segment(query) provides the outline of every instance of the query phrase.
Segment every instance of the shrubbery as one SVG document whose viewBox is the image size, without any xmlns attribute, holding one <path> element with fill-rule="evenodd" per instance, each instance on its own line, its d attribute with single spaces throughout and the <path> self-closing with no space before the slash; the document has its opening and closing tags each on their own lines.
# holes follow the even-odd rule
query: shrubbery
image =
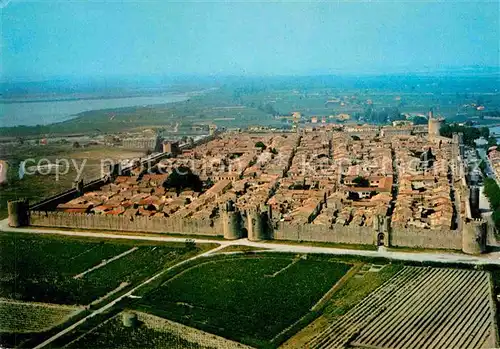
<svg viewBox="0 0 500 349">
<path fill-rule="evenodd" d="M 487 177 L 484 181 L 484 192 L 490 203 L 490 208 L 494 211 L 492 215 L 492 219 L 497 229 L 500 230 L 500 188 L 495 180 Z"/>
</svg>

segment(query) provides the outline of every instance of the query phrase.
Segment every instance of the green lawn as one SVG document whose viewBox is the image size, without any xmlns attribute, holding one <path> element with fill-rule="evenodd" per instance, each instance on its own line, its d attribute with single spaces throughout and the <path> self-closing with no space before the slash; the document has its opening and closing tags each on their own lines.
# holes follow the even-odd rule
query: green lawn
<svg viewBox="0 0 500 349">
<path fill-rule="evenodd" d="M 234 340 L 255 345 L 263 345 L 289 326 L 308 313 L 312 306 L 349 270 L 350 266 L 339 262 L 300 259 L 295 261 L 292 257 L 249 257 L 245 258 L 223 259 L 197 265 L 183 272 L 147 295 L 140 302 L 139 309 Z"/>
<path fill-rule="evenodd" d="M 196 252 L 186 250 L 184 244 L 156 244 L 152 242 L 139 242 L 131 240 L 110 240 L 82 238 L 74 238 L 1 233 L 0 238 L 0 297 L 28 301 L 67 304 L 87 304 L 103 296 L 119 286 L 121 282 L 137 283 L 165 267 L 171 265 Z M 134 247 L 139 246 L 137 250 L 77 279 L 72 277 L 102 262 Z"/>
</svg>

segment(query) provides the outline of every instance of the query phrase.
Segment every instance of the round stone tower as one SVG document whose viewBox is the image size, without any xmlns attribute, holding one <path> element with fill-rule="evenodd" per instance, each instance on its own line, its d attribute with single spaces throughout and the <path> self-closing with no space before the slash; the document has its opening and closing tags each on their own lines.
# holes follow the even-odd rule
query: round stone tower
<svg viewBox="0 0 500 349">
<path fill-rule="evenodd" d="M 483 220 L 479 219 L 475 219 L 467 221 L 463 224 L 462 237 L 462 249 L 464 253 L 471 254 L 480 254 L 486 252 L 486 224 Z"/>
<path fill-rule="evenodd" d="M 123 326 L 128 327 L 136 327 L 138 324 L 138 318 L 136 313 L 128 312 L 123 312 L 122 315 L 122 320 Z"/>
<path fill-rule="evenodd" d="M 442 125 L 442 121 L 440 119 L 436 119 L 434 118 L 430 115 L 428 122 L 428 131 L 429 137 L 433 137 L 441 135 L 440 134 L 440 129 Z"/>
<path fill-rule="evenodd" d="M 75 181 L 73 185 L 77 192 L 79 196 L 83 195 L 84 191 L 84 183 L 82 179 Z"/>
<path fill-rule="evenodd" d="M 27 200 L 14 200 L 12 201 L 8 201 L 8 223 L 10 227 L 19 227 L 29 225 L 29 204 Z"/>
<path fill-rule="evenodd" d="M 228 201 L 225 205 L 222 205 L 221 209 L 222 215 L 221 213 L 222 223 L 223 235 L 225 239 L 232 240 L 238 239 L 242 237 L 242 234 L 240 226 L 240 213 L 235 207 L 232 201 Z"/>
<path fill-rule="evenodd" d="M 255 241 L 266 240 L 267 238 L 268 212 L 262 212 L 258 206 L 256 209 L 252 209 L 247 212 L 247 221 L 248 239 L 251 241 Z"/>
</svg>

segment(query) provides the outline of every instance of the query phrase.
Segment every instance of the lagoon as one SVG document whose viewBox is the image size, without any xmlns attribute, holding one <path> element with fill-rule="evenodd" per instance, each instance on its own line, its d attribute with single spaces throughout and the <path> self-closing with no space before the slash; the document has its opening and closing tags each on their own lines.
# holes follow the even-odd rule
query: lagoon
<svg viewBox="0 0 500 349">
<path fill-rule="evenodd" d="M 65 121 L 74 118 L 80 113 L 87 111 L 138 106 L 145 106 L 163 104 L 183 101 L 189 98 L 188 94 L 169 93 L 152 96 L 148 96 L 113 98 L 87 98 L 68 100 L 52 100 L 48 101 L 30 100 L 10 102 L 0 99 L 0 127 L 10 127 L 22 125 L 28 126 L 43 125 Z"/>
</svg>

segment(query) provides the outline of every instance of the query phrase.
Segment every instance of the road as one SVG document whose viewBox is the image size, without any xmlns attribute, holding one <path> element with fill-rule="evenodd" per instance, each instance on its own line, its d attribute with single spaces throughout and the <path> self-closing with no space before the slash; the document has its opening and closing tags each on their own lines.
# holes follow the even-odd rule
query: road
<svg viewBox="0 0 500 349">
<path fill-rule="evenodd" d="M 496 252 L 477 256 L 467 255 L 458 253 L 438 252 L 413 252 L 389 251 L 383 248 L 377 251 L 365 250 L 346 249 L 326 247 L 306 246 L 287 244 L 284 242 L 252 242 L 247 239 L 229 240 L 201 239 L 192 239 L 197 243 L 211 243 L 218 244 L 222 247 L 234 245 L 241 245 L 267 249 L 267 252 L 311 253 L 339 255 L 348 255 L 368 257 L 381 257 L 405 261 L 426 262 L 430 261 L 448 263 L 462 263 L 475 265 L 480 264 L 491 264 L 500 265 L 500 252 Z M 67 231 L 59 229 L 41 229 L 37 230 L 32 228 L 12 228 L 8 226 L 6 219 L 0 222 L 0 231 L 9 232 L 46 234 L 56 234 L 69 236 L 92 237 L 115 239 L 145 240 L 149 241 L 172 242 L 185 242 L 186 237 L 170 237 L 158 235 L 124 235 L 108 233 L 85 231 Z"/>
</svg>

